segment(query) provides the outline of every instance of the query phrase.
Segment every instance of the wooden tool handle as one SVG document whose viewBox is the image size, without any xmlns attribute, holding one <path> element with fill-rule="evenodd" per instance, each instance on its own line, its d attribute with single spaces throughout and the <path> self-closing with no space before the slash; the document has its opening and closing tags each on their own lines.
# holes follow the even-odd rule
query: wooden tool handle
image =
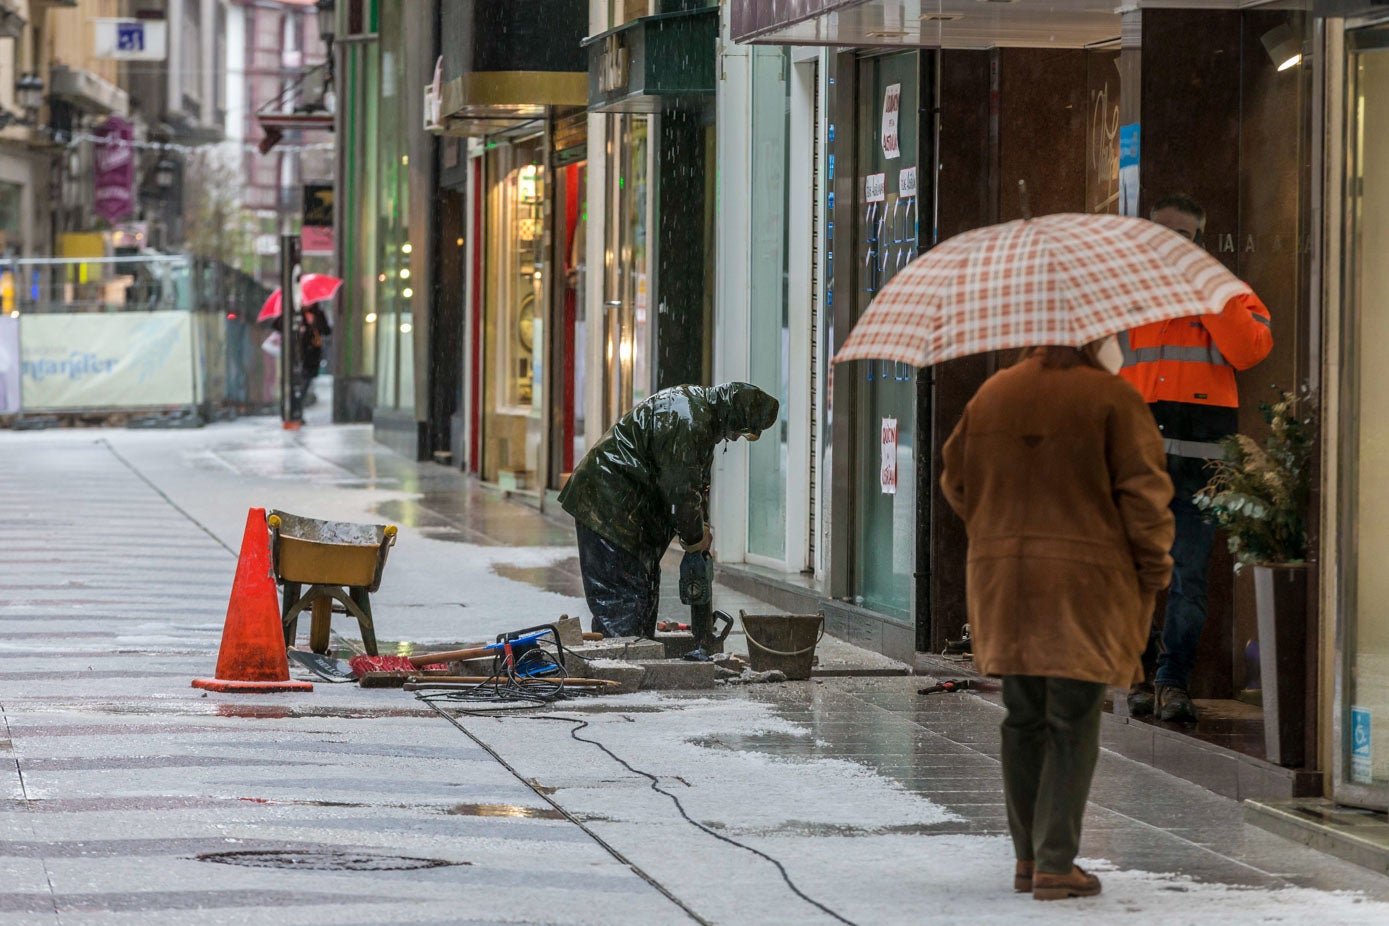
<svg viewBox="0 0 1389 926">
<path fill-rule="evenodd" d="M 485 647 L 414 655 L 409 657 L 410 663 L 417 667 L 430 664 L 457 661 L 494 655 L 498 651 Z"/>
<path fill-rule="evenodd" d="M 447 684 L 480 684 L 504 681 L 504 679 L 496 676 L 487 677 L 477 676 L 452 676 L 431 675 L 414 677 L 415 681 L 422 684 L 442 683 Z M 580 678 L 566 678 L 561 681 L 567 687 L 620 687 L 620 682 L 602 679 Z M 522 679 L 523 683 L 527 682 L 553 684 L 558 684 L 561 680 L 538 677 L 531 679 Z"/>
</svg>

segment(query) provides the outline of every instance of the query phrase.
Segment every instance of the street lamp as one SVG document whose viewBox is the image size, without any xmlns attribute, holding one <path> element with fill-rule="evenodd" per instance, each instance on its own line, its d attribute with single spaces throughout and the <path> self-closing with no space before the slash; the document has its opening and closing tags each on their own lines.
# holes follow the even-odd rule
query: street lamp
<svg viewBox="0 0 1389 926">
<path fill-rule="evenodd" d="M 24 111 L 27 119 L 31 124 L 37 124 L 38 112 L 42 105 L 45 85 L 43 81 L 36 72 L 24 72 L 16 84 L 15 91 L 16 100 Z"/>
<path fill-rule="evenodd" d="M 178 165 L 171 158 L 164 156 L 155 165 L 155 184 L 162 194 L 166 194 L 174 187 Z"/>
<path fill-rule="evenodd" d="M 324 84 L 322 97 L 325 109 L 331 111 L 335 109 L 333 44 L 336 30 L 336 0 L 318 0 L 314 5 L 320 39 L 324 42 L 326 51 Z"/>
</svg>

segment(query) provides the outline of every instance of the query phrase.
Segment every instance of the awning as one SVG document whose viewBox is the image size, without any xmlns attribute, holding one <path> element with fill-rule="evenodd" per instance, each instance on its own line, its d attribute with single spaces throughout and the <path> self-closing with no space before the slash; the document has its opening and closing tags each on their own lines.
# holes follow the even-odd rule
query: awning
<svg viewBox="0 0 1389 926">
<path fill-rule="evenodd" d="M 718 6 L 713 6 L 641 17 L 583 41 L 588 51 L 588 107 L 595 112 L 656 113 L 663 109 L 704 104 L 715 93 L 717 77 Z"/>
<path fill-rule="evenodd" d="M 761 0 L 731 0 L 731 35 L 736 42 L 857 47 L 889 46 L 983 49 L 998 47 L 1033 47 L 1080 48 L 1113 40 L 1120 36 L 1120 0 L 786 0 L 772 4 Z"/>
<path fill-rule="evenodd" d="M 587 101 L 587 79 L 582 41 L 588 25 L 588 4 L 583 0 L 530 0 L 526 4 L 507 0 L 475 0 L 471 3 L 446 3 L 441 6 L 442 57 L 438 97 L 438 121 L 429 129 L 445 136 L 475 136 L 493 134 L 543 117 L 550 106 L 583 107 Z"/>
<path fill-rule="evenodd" d="M 60 65 L 50 67 L 50 96 L 86 113 L 127 115 L 129 111 L 129 97 L 125 91 L 87 70 Z"/>
</svg>

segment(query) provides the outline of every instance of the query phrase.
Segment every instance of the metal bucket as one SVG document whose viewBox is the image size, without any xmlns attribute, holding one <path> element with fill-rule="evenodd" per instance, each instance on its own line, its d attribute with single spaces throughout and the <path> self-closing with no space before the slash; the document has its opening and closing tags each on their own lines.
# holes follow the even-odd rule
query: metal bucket
<svg viewBox="0 0 1389 926">
<path fill-rule="evenodd" d="M 747 639 L 750 665 L 754 671 L 780 670 L 791 680 L 804 680 L 810 677 L 817 645 L 824 634 L 824 615 L 750 614 L 740 611 L 740 620 Z"/>
</svg>

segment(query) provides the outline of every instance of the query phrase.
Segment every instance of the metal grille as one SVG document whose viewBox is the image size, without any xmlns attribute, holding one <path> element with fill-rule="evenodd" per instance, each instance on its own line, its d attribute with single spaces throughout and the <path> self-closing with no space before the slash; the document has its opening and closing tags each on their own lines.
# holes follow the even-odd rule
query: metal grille
<svg viewBox="0 0 1389 926">
<path fill-rule="evenodd" d="M 196 860 L 244 867 L 324 871 L 391 871 L 412 870 L 472 864 L 437 859 L 369 854 L 329 849 L 321 850 L 305 849 L 301 850 L 252 850 L 199 854 Z"/>
</svg>

